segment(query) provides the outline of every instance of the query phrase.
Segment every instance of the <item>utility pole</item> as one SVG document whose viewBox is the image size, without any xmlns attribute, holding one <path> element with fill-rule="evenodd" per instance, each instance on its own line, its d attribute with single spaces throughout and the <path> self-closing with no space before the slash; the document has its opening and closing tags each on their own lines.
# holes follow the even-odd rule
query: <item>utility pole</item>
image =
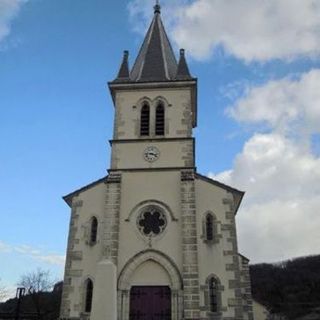
<svg viewBox="0 0 320 320">
<path fill-rule="evenodd" d="M 20 306 L 23 295 L 24 297 L 25 292 L 25 288 L 23 287 L 18 287 L 16 293 L 17 302 L 16 309 L 15 320 L 19 320 L 20 318 Z"/>
</svg>

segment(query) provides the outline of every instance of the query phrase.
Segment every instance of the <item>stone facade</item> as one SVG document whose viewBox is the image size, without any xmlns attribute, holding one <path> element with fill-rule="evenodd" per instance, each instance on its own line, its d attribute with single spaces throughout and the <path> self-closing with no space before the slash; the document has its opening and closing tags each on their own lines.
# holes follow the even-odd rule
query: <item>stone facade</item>
<svg viewBox="0 0 320 320">
<path fill-rule="evenodd" d="M 84 311 L 85 283 L 88 278 L 92 279 L 95 287 L 96 268 L 99 261 L 108 258 L 117 266 L 117 303 L 119 320 L 128 320 L 130 313 L 130 288 L 136 285 L 165 285 L 171 288 L 171 320 L 194 319 L 252 319 L 252 312 L 248 260 L 238 254 L 235 221 L 235 192 L 214 181 L 200 175 L 191 170 L 148 170 L 144 172 L 139 169 L 115 174 L 114 171 L 106 178 L 69 197 L 72 208 L 61 316 L 68 319 L 86 319 L 89 315 Z M 142 209 L 148 206 L 156 207 L 164 212 L 167 224 L 163 232 L 158 236 L 150 238 L 142 234 L 137 225 L 137 220 Z M 210 312 L 208 280 L 212 277 L 218 280 L 217 299 L 219 307 L 217 312 Z M 94 214 L 99 222 L 97 243 L 93 245 L 88 240 L 88 222 Z M 207 240 L 204 233 L 204 218 L 207 213 L 214 214 L 214 238 Z"/>
<path fill-rule="evenodd" d="M 248 265 L 248 260 L 238 254 L 235 217 L 244 193 L 197 173 L 195 165 L 195 140 L 191 135 L 197 121 L 197 80 L 190 76 L 183 54 L 180 50 L 180 62 L 176 65 L 159 17 L 160 9 L 156 7 L 155 16 L 143 46 L 162 47 L 162 53 L 167 53 L 167 62 L 159 65 L 169 69 L 162 72 L 158 70 L 156 61 L 144 71 L 138 68 L 144 68 L 152 59 L 152 50 L 147 47 L 140 51 L 134 70 L 134 77 L 140 77 L 156 70 L 151 81 L 131 81 L 126 64 L 127 52 L 117 79 L 109 84 L 115 107 L 114 134 L 111 142 L 111 161 L 107 176 L 66 196 L 65 200 L 71 208 L 71 214 L 61 311 L 61 318 L 71 320 L 104 319 L 112 313 L 119 320 L 145 320 L 144 313 L 154 312 L 147 308 L 156 298 L 145 298 L 158 287 L 157 303 L 154 307 L 164 320 L 253 320 Z M 141 134 L 142 118 L 142 107 L 148 105 L 147 134 Z M 163 118 L 159 123 L 156 110 L 160 103 L 163 108 Z M 116 309 L 103 305 L 103 301 L 115 301 Z M 159 124 L 164 126 L 161 135 L 157 134 Z M 158 78 L 171 75 L 177 74 L 176 78 Z M 111 278 L 112 285 L 108 286 L 106 280 Z M 104 294 L 110 298 L 104 300 Z"/>
</svg>

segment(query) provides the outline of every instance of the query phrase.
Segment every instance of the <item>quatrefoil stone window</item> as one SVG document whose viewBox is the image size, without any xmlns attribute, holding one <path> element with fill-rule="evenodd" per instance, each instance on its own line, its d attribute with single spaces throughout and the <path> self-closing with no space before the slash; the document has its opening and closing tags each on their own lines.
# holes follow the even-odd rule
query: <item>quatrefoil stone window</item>
<svg viewBox="0 0 320 320">
<path fill-rule="evenodd" d="M 154 237 L 162 233 L 165 228 L 167 224 L 166 216 L 165 215 L 160 208 L 151 206 L 153 207 L 148 207 L 141 211 L 141 212 L 138 217 L 137 221 L 137 225 L 141 233 L 146 236 L 150 237 Z"/>
</svg>

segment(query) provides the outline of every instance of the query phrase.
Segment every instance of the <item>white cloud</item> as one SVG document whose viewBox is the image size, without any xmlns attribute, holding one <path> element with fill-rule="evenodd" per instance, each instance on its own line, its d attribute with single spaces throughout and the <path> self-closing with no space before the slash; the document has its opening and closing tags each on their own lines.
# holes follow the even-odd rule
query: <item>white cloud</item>
<svg viewBox="0 0 320 320">
<path fill-rule="evenodd" d="M 276 261 L 296 256 L 319 253 L 320 241 L 319 233 L 320 219 L 319 211 L 320 205 L 320 157 L 312 152 L 310 140 L 312 135 L 320 132 L 320 86 L 320 70 L 313 70 L 296 79 L 285 79 L 277 81 L 271 81 L 263 86 L 248 88 L 244 97 L 237 101 L 235 105 L 228 109 L 228 114 L 232 115 L 237 121 L 258 125 L 267 122 L 270 132 L 254 133 L 245 144 L 241 153 L 237 155 L 232 169 L 215 175 L 211 174 L 216 179 L 246 191 L 244 201 L 238 216 L 238 230 L 240 246 L 244 253 L 255 262 L 268 261 Z"/>
<path fill-rule="evenodd" d="M 2 291 L 3 289 L 3 294 L 1 295 L 0 293 L 0 302 L 4 302 L 9 299 L 12 298 L 14 298 L 16 293 L 16 286 L 10 285 L 8 285 L 4 283 L 3 286 Z M 0 290 L 1 292 L 1 287 Z M 1 282 L 0 284 L 1 286 Z"/>
<path fill-rule="evenodd" d="M 320 132 L 320 107 L 320 70 L 316 69 L 304 74 L 297 79 L 292 79 L 288 78 L 270 82 L 260 87 L 251 88 L 247 87 L 247 94 L 241 99 L 237 101 L 236 105 L 228 110 L 229 114 L 238 121 L 248 123 L 259 123 L 264 122 L 268 124 L 272 129 L 280 131 L 291 131 L 296 130 L 303 131 L 307 134 Z"/>
<path fill-rule="evenodd" d="M 218 180 L 246 191 L 243 204 L 238 214 L 238 229 L 240 248 L 253 262 L 276 261 L 296 256 L 319 253 L 320 241 L 319 233 L 320 219 L 319 211 L 320 205 L 320 159 L 297 145 L 291 140 L 277 134 L 271 133 L 269 134 L 256 134 L 247 141 L 242 151 L 236 158 L 233 169 L 219 174 L 212 177 Z"/>
<path fill-rule="evenodd" d="M 302 195 L 307 198 L 320 193 L 320 160 L 303 148 L 301 148 L 290 139 L 284 137 L 278 134 L 271 133 L 269 134 L 256 134 L 247 141 L 243 149 L 241 154 L 237 156 L 234 165 L 233 170 L 219 174 L 219 179 L 245 189 L 248 193 L 247 198 L 247 203 L 254 203 L 267 201 L 271 201 L 280 197 L 284 200 L 296 199 Z"/>
<path fill-rule="evenodd" d="M 20 245 L 16 246 L 5 243 L 2 241 L 0 241 L 0 252 L 13 254 L 11 253 L 16 253 L 30 257 L 38 261 L 53 265 L 64 266 L 65 262 L 65 257 L 64 255 L 60 255 L 49 253 L 45 253 L 40 250 L 40 249 L 27 245 Z"/>
<path fill-rule="evenodd" d="M 15 18 L 19 11 L 22 5 L 28 1 L 29 0 L 0 0 L 0 42 L 6 37 L 10 34 L 10 30 L 12 21 Z"/>
<path fill-rule="evenodd" d="M 31 246 L 25 245 L 21 245 L 19 246 L 15 246 L 14 249 L 16 252 L 23 254 L 34 255 L 38 255 L 40 254 L 40 250 L 32 248 Z"/>
<path fill-rule="evenodd" d="M 0 242 L 0 252 L 4 252 L 7 253 L 12 251 L 12 248 L 8 245 L 5 243 L 1 241 Z"/>
<path fill-rule="evenodd" d="M 30 246 L 24 245 L 20 245 L 22 246 L 16 246 L 14 247 L 14 251 L 24 255 L 26 255 L 38 261 L 53 265 L 64 266 L 65 260 L 65 256 L 56 254 L 46 253 L 45 254 L 38 249 Z"/>
<path fill-rule="evenodd" d="M 292 59 L 299 56 L 317 57 L 320 52 L 320 2 L 316 0 L 222 0 L 196 0 L 192 1 L 180 0 L 172 1 L 162 1 L 169 13 L 166 17 L 166 22 L 169 22 L 171 35 L 178 45 L 187 49 L 193 57 L 200 60 L 209 58 L 216 47 L 221 46 L 229 53 L 248 62 L 253 61 L 266 61 L 272 59 Z M 141 17 L 150 16 L 150 2 L 145 0 L 133 0 L 130 5 L 130 14 L 139 18 L 135 21 L 141 21 Z"/>
<path fill-rule="evenodd" d="M 37 259 L 46 263 L 54 265 L 64 266 L 65 264 L 65 256 L 59 255 L 39 255 L 35 257 L 37 258 Z"/>
<path fill-rule="evenodd" d="M 2 254 L 4 258 L 9 255 L 11 260 L 14 259 L 16 262 L 16 264 L 19 264 L 20 258 L 25 257 L 33 259 L 39 266 L 48 265 L 56 266 L 58 267 L 52 270 L 60 270 L 58 278 L 59 280 L 63 275 L 63 269 L 65 262 L 65 255 L 60 255 L 55 253 L 47 252 L 43 249 L 37 248 L 27 245 L 12 245 L 4 242 L 0 240 L 0 254 Z M 0 279 L 4 281 L 2 282 L 0 281 L 0 302 L 8 299 L 14 297 L 16 289 L 16 284 L 13 282 L 5 282 L 5 279 Z M 1 283 L 5 290 L 1 290 Z M 3 296 L 1 294 L 4 291 Z"/>
<path fill-rule="evenodd" d="M 300 197 L 296 199 L 284 200 L 280 197 L 272 201 L 266 201 L 259 204 L 245 205 L 239 213 L 238 224 L 238 231 L 240 243 L 240 249 L 254 262 L 275 262 L 295 257 L 313 254 L 319 254 L 320 240 L 318 235 L 320 222 L 319 211 L 320 197 L 316 196 L 308 198 Z"/>
<path fill-rule="evenodd" d="M 139 33 L 144 36 L 146 32 L 146 29 L 149 25 L 153 16 L 153 7 L 155 3 L 149 0 L 131 0 L 128 4 L 129 15 L 132 21 L 133 30 Z M 177 19 L 176 11 L 180 9 L 189 2 L 188 0 L 162 0 L 161 3 L 162 11 L 162 15 L 164 15 L 165 24 L 170 32 Z"/>
</svg>

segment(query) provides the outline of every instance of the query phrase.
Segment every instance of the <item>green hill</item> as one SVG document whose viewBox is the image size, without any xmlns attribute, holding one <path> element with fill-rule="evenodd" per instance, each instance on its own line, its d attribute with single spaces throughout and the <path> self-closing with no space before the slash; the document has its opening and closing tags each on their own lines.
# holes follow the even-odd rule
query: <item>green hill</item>
<svg viewBox="0 0 320 320">
<path fill-rule="evenodd" d="M 251 265 L 250 271 L 252 286 L 252 294 L 254 299 L 268 307 L 273 313 L 281 313 L 285 315 L 290 319 L 294 319 L 307 314 L 320 307 L 320 255 L 312 256 L 303 257 L 275 264 L 266 264 L 266 263 Z"/>
</svg>

